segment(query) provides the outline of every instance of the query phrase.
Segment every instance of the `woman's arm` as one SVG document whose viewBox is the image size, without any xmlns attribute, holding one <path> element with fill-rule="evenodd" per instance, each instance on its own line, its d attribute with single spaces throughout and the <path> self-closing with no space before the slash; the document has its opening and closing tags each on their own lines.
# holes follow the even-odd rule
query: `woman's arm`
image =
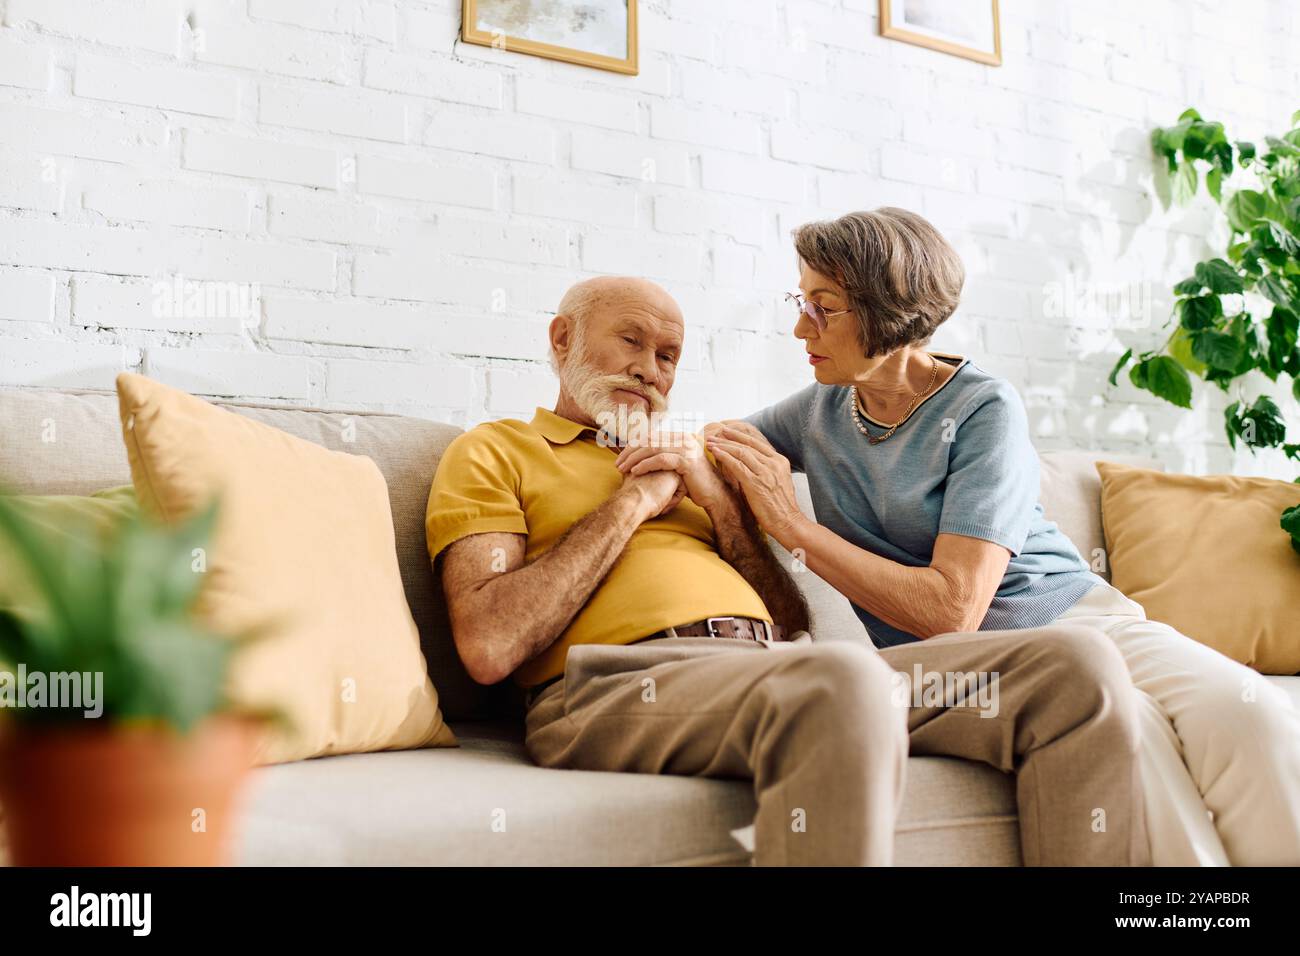
<svg viewBox="0 0 1300 956">
<path fill-rule="evenodd" d="M 788 461 L 767 443 L 761 433 L 744 423 L 732 423 L 709 438 L 709 446 L 725 476 L 743 489 L 747 502 L 765 530 L 850 601 L 895 627 L 924 639 L 947 632 L 977 630 L 1004 575 L 1012 552 L 1001 544 L 962 534 L 939 533 L 928 567 L 913 567 L 889 560 L 857 546 L 803 515 L 797 506 Z"/>
<path fill-rule="evenodd" d="M 948 632 L 977 630 L 1003 578 L 1011 556 L 1009 551 L 999 544 L 956 534 L 938 534 L 930 566 L 914 567 L 900 564 L 861 548 L 801 515 L 800 520 L 773 535 L 811 570 L 855 604 L 894 627 L 924 639 Z"/>
</svg>

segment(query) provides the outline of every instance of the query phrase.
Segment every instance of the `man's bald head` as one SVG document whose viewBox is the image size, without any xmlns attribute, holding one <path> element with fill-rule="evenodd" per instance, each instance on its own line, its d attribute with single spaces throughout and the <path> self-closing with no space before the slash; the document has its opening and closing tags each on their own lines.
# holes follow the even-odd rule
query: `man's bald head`
<svg viewBox="0 0 1300 956">
<path fill-rule="evenodd" d="M 679 306 L 666 289 L 651 280 L 627 276 L 603 276 L 582 281 L 569 288 L 563 297 L 556 312 L 557 317 L 567 317 L 581 341 L 592 329 L 593 323 L 606 324 L 616 318 L 619 313 L 640 313 L 652 315 L 666 326 L 675 328 L 679 335 L 684 334 L 684 320 Z M 553 340 L 550 355 L 552 368 L 559 372 L 559 360 Z"/>
<path fill-rule="evenodd" d="M 586 319 L 595 311 L 632 302 L 638 302 L 661 311 L 666 315 L 675 317 L 678 322 L 682 321 L 680 309 L 670 294 L 661 286 L 650 280 L 638 277 L 606 276 L 585 280 L 574 285 L 565 294 L 557 311 L 557 315 L 568 315 L 579 320 Z"/>
<path fill-rule="evenodd" d="M 578 421 L 590 421 L 600 413 L 624 407 L 649 413 L 665 410 L 681 354 L 685 329 L 681 310 L 670 294 L 655 282 L 636 277 L 600 277 L 579 282 L 567 291 L 550 326 L 551 363 L 561 381 L 561 395 L 556 410 Z"/>
</svg>

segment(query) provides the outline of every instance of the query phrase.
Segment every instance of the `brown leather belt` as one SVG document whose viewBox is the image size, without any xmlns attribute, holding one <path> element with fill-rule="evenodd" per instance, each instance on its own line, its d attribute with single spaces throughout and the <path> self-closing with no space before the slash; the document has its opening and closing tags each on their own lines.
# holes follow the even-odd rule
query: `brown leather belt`
<svg viewBox="0 0 1300 956">
<path fill-rule="evenodd" d="M 769 625 L 762 620 L 739 617 L 718 617 L 659 631 L 631 643 L 670 637 L 709 637 L 743 639 L 758 641 L 786 641 L 785 627 L 778 625 Z M 530 706 L 543 690 L 562 678 L 562 673 L 524 690 L 525 706 Z M 768 635 L 769 626 L 771 634 L 770 639 Z"/>
<path fill-rule="evenodd" d="M 664 630 L 641 640 L 656 639 L 666 637 L 709 637 L 743 639 L 758 641 L 785 641 L 785 629 L 779 625 L 768 625 L 766 621 L 742 617 L 716 617 Z"/>
</svg>

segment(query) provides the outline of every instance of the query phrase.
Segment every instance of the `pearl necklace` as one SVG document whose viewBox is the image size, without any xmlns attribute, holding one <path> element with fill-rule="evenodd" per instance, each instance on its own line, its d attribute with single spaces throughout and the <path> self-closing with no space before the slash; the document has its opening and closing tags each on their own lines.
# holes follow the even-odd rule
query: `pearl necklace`
<svg viewBox="0 0 1300 956">
<path fill-rule="evenodd" d="M 909 416 L 922 394 L 928 394 L 937 377 L 938 365 L 936 358 L 931 353 L 932 367 L 932 372 L 930 380 L 924 392 L 917 392 L 913 394 L 911 402 L 903 416 L 882 435 L 878 437 L 874 437 L 870 434 L 859 413 L 859 398 L 856 386 L 850 386 L 852 397 L 850 408 L 851 417 L 858 430 L 867 438 L 871 444 L 882 442 L 890 437 L 902 423 Z M 861 414 L 866 415 L 865 408 Z"/>
</svg>

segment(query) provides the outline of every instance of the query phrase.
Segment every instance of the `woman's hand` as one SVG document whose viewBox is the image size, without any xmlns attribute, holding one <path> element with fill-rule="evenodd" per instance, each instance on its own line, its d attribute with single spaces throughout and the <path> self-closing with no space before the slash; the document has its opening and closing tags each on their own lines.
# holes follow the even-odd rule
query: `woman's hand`
<svg viewBox="0 0 1300 956">
<path fill-rule="evenodd" d="M 756 427 L 744 421 L 734 420 L 708 426 L 705 430 L 707 447 L 713 454 L 720 470 L 727 481 L 741 490 L 751 510 L 763 529 L 781 542 L 805 518 L 797 503 L 789 460 L 777 452 Z"/>
</svg>

